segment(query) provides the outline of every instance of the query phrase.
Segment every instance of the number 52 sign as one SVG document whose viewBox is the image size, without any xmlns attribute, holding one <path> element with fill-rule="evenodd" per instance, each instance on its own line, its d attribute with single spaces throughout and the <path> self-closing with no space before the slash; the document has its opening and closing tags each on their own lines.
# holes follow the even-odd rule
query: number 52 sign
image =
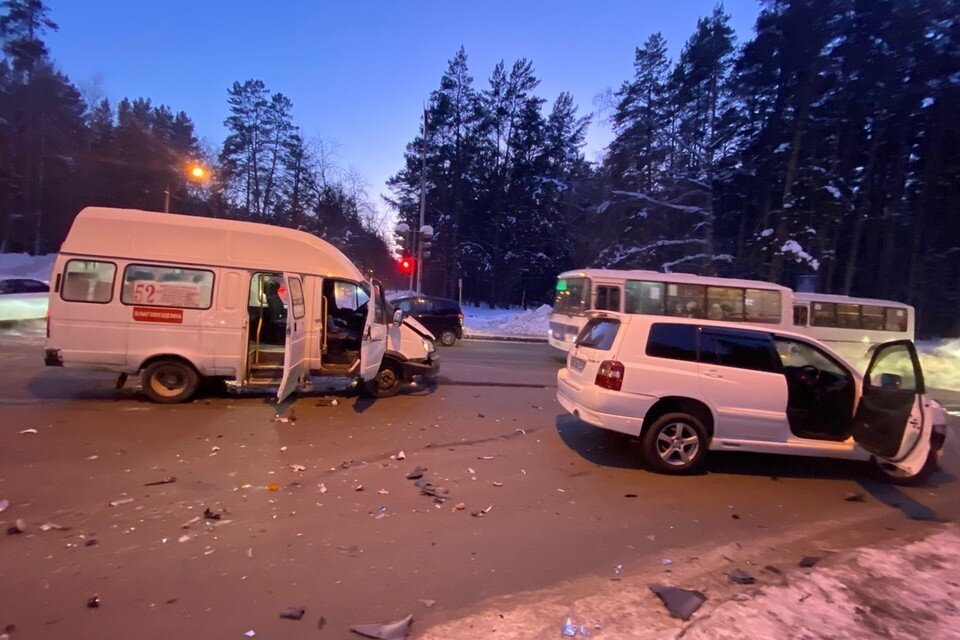
<svg viewBox="0 0 960 640">
<path fill-rule="evenodd" d="M 151 282 L 136 281 L 134 288 L 134 300 L 136 304 L 150 304 L 155 302 L 156 290 L 156 285 Z"/>
</svg>

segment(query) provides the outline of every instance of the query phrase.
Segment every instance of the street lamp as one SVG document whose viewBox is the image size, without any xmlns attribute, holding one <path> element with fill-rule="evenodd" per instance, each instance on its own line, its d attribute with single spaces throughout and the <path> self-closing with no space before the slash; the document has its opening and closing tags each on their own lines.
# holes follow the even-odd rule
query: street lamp
<svg viewBox="0 0 960 640">
<path fill-rule="evenodd" d="M 209 171 L 198 163 L 191 163 L 185 168 L 186 177 L 193 182 L 202 183 L 206 181 L 209 177 Z M 164 213 L 170 213 L 170 203 L 171 195 L 169 182 L 167 182 L 164 192 Z"/>
</svg>

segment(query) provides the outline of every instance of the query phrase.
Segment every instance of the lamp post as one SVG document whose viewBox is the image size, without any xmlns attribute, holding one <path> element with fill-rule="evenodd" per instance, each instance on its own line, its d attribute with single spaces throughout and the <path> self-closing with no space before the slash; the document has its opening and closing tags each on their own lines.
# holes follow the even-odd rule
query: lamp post
<svg viewBox="0 0 960 640">
<path fill-rule="evenodd" d="M 202 165 L 195 163 L 190 163 L 186 169 L 186 179 L 199 183 L 205 182 L 209 177 L 208 171 Z M 164 212 L 169 214 L 170 210 L 171 190 L 169 181 L 165 184 L 164 195 Z"/>
</svg>

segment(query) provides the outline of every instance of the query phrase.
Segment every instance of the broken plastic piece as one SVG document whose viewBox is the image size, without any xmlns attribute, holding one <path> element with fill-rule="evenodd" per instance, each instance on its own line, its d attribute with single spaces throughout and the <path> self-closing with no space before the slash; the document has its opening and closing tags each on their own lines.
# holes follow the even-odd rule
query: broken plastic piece
<svg viewBox="0 0 960 640">
<path fill-rule="evenodd" d="M 301 620 L 305 613 L 305 609 L 301 607 L 289 607 L 284 611 L 280 614 L 280 618 L 292 620 Z"/>
<path fill-rule="evenodd" d="M 65 531 L 70 529 L 70 527 L 66 527 L 55 523 L 45 523 L 39 527 L 42 532 L 50 531 L 52 530 Z"/>
<path fill-rule="evenodd" d="M 865 496 L 863 492 L 848 492 L 844 498 L 845 501 L 856 502 L 865 502 Z"/>
<path fill-rule="evenodd" d="M 401 452 L 400 450 L 396 456 L 397 461 L 398 460 L 402 460 L 406 458 L 405 452 L 401 450 Z"/>
<path fill-rule="evenodd" d="M 292 464 L 287 466 L 295 472 L 299 472 L 307 470 L 305 469 L 307 468 L 303 465 L 297 464 Z"/>
<path fill-rule="evenodd" d="M 36 434 L 38 433 L 37 429 L 33 428 L 30 428 L 22 430 L 18 433 L 23 434 Z"/>
<path fill-rule="evenodd" d="M 756 579 L 744 570 L 740 569 L 736 569 L 731 572 L 728 575 L 730 581 L 742 585 L 750 585 L 756 583 Z"/>
<path fill-rule="evenodd" d="M 5 499 L 1 500 L 0 501 L 0 513 L 1 513 L 7 510 L 9 506 L 9 501 Z"/>
<path fill-rule="evenodd" d="M 406 478 L 412 480 L 416 480 L 422 478 L 424 474 L 425 469 L 418 466 L 413 470 L 407 474 Z"/>
<path fill-rule="evenodd" d="M 222 514 L 213 512 L 210 508 L 205 508 L 203 516 L 205 519 L 212 520 L 219 520 L 222 518 Z"/>
<path fill-rule="evenodd" d="M 171 476 L 157 481 L 145 483 L 143 486 L 154 486 L 166 484 L 175 482 L 176 480 L 175 476 Z"/>
<path fill-rule="evenodd" d="M 707 599 L 701 591 L 689 590 L 665 585 L 655 584 L 649 586 L 650 590 L 659 597 L 672 617 L 686 621 Z"/>
<path fill-rule="evenodd" d="M 370 624 L 354 625 L 350 627 L 350 630 L 363 636 L 380 640 L 402 640 L 406 638 L 409 632 L 413 619 L 413 615 L 410 615 L 400 620 L 394 622 L 381 624 Z"/>
<path fill-rule="evenodd" d="M 257 634 L 256 633 L 252 628 L 244 633 L 244 635 L 251 638 L 255 636 Z"/>
<path fill-rule="evenodd" d="M 14 523 L 7 528 L 7 534 L 10 535 L 20 534 L 25 531 L 26 527 L 24 520 L 17 518 Z"/>
<path fill-rule="evenodd" d="M 109 503 L 109 506 L 115 507 L 131 503 L 135 500 L 131 497 L 125 497 L 114 500 Z"/>
<path fill-rule="evenodd" d="M 424 606 L 428 608 L 432 608 L 436 604 L 436 600 L 432 599 L 420 599 L 420 601 Z"/>
<path fill-rule="evenodd" d="M 578 620 L 571 614 L 567 614 L 564 619 L 561 628 L 561 637 L 575 637 L 577 634 L 580 626 Z"/>
<path fill-rule="evenodd" d="M 273 482 L 266 484 L 266 488 L 270 491 L 278 491 L 280 487 L 278 483 Z"/>
<path fill-rule="evenodd" d="M 101 603 L 100 599 L 98 595 L 94 595 L 89 598 L 86 603 L 87 608 L 99 608 Z"/>
<path fill-rule="evenodd" d="M 821 558 L 816 556 L 804 556 L 800 561 L 798 566 L 802 568 L 808 568 L 812 567 L 818 563 Z"/>
</svg>

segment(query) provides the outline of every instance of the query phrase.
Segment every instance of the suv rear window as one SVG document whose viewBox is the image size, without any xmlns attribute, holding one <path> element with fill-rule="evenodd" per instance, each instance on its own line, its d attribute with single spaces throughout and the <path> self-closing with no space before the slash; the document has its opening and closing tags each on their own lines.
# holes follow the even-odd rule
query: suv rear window
<svg viewBox="0 0 960 640">
<path fill-rule="evenodd" d="M 576 340 L 576 345 L 600 350 L 609 350 L 612 345 L 620 326 L 620 320 L 609 318 L 594 318 L 589 320 L 581 331 Z"/>
<path fill-rule="evenodd" d="M 651 325 L 646 348 L 646 355 L 655 357 L 689 361 L 697 361 L 697 346 L 696 325 L 655 323 Z"/>
</svg>

